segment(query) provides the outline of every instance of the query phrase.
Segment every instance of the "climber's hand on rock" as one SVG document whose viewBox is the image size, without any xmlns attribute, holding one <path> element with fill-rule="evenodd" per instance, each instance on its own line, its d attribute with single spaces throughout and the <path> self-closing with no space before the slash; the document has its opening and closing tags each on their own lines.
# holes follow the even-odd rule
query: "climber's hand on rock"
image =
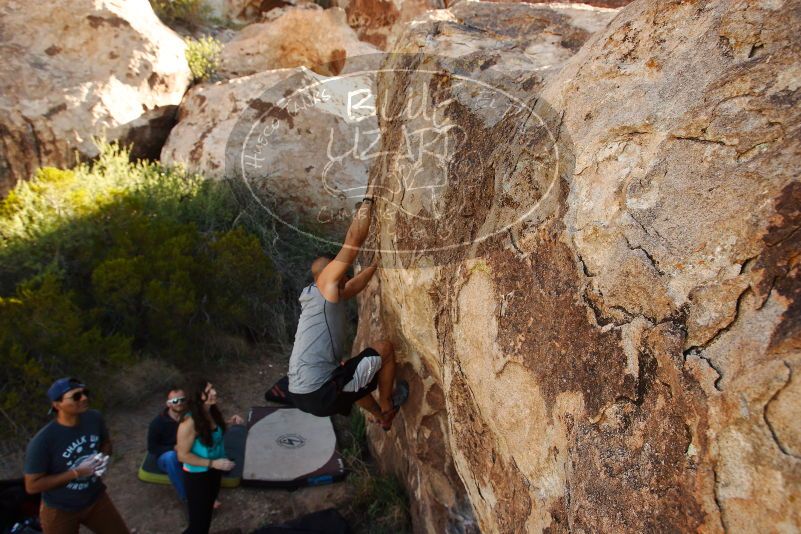
<svg viewBox="0 0 801 534">
<path fill-rule="evenodd" d="M 379 188 L 380 187 L 376 185 L 375 180 L 368 182 L 368 184 L 365 193 L 365 198 L 371 198 L 375 199 L 376 197 L 376 192 Z"/>
</svg>

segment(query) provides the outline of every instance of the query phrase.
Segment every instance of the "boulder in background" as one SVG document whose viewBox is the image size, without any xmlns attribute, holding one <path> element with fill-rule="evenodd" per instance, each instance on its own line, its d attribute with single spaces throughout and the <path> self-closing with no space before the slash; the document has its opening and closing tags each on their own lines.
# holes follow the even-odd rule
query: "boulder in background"
<svg viewBox="0 0 801 534">
<path fill-rule="evenodd" d="M 344 11 L 338 8 L 324 10 L 313 4 L 305 6 L 276 9 L 270 12 L 265 21 L 248 25 L 225 44 L 221 57 L 220 75 L 229 79 L 272 69 L 306 66 L 325 75 L 335 75 L 340 72 L 349 58 L 379 52 L 375 47 L 361 41 L 347 24 Z"/>
<path fill-rule="evenodd" d="M 348 94 L 352 89 L 371 85 L 371 75 L 331 79 L 302 67 L 263 72 L 212 84 L 197 85 L 188 92 L 181 106 L 177 122 L 162 150 L 161 161 L 168 164 L 181 164 L 211 179 L 230 178 L 249 203 L 263 202 L 255 214 L 258 220 L 268 220 L 272 213 L 286 223 L 314 229 L 319 238 L 342 239 L 349 223 L 355 202 L 363 197 L 366 186 L 370 159 L 363 158 L 354 148 L 356 137 L 373 142 L 379 140 L 375 117 L 356 120 L 348 108 Z M 251 152 L 254 142 L 256 153 Z"/>
<path fill-rule="evenodd" d="M 3 29 L 0 39 L 0 107 L 0 193 L 5 193 L 19 180 L 26 179 L 40 166 L 70 167 L 76 163 L 75 150 L 81 158 L 93 158 L 98 152 L 91 137 L 104 135 L 107 139 L 134 143 L 133 156 L 156 157 L 173 123 L 174 114 L 190 81 L 190 73 L 184 54 L 185 46 L 181 38 L 159 21 L 146 0 L 132 0 L 124 2 L 77 0 L 69 2 L 39 3 L 8 1 L 0 4 L 0 19 Z"/>
</svg>

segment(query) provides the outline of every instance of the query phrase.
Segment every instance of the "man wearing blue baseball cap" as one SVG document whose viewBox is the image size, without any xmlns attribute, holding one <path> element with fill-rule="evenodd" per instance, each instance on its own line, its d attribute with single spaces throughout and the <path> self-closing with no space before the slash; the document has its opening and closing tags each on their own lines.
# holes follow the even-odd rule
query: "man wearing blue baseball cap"
<svg viewBox="0 0 801 534">
<path fill-rule="evenodd" d="M 111 453 L 111 441 L 102 416 L 99 411 L 89 409 L 89 391 L 81 381 L 74 378 L 61 378 L 52 384 L 47 394 L 56 417 L 41 429 L 28 444 L 24 467 L 26 492 L 31 493 L 42 493 L 42 505 L 40 511 L 40 519 L 44 534 L 78 534 L 81 523 L 98 534 L 127 534 L 129 530 L 107 493 L 101 478 L 105 472 L 108 457 Z"/>
</svg>

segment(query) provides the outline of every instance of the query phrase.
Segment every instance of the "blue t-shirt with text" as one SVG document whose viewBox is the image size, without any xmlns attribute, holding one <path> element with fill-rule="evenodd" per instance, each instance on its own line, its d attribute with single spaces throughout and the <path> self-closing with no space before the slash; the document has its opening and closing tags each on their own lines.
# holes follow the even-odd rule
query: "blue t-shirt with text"
<svg viewBox="0 0 801 534">
<path fill-rule="evenodd" d="M 101 413 L 95 410 L 89 410 L 80 415 L 78 424 L 73 427 L 64 426 L 53 420 L 42 428 L 29 442 L 26 453 L 24 469 L 25 474 L 37 474 L 44 473 L 48 475 L 62 473 L 75 467 L 88 457 L 100 452 L 100 445 L 108 439 L 108 432 Z M 106 487 L 98 476 L 91 475 L 70 481 L 66 485 L 43 492 L 42 497 L 46 505 L 51 508 L 72 511 L 83 509 L 92 504 Z"/>
</svg>

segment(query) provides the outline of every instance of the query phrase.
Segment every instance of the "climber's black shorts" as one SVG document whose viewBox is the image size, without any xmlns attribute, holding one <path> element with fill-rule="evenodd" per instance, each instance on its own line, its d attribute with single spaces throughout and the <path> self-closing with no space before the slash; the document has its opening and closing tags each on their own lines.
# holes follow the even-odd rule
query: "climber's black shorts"
<svg viewBox="0 0 801 534">
<path fill-rule="evenodd" d="M 353 392 L 347 392 L 342 390 L 353 378 L 359 364 L 364 358 L 374 356 L 381 356 L 376 350 L 368 347 L 358 355 L 346 361 L 333 372 L 332 378 L 316 391 L 306 394 L 289 393 L 295 406 L 303 411 L 317 416 L 324 417 L 336 414 L 349 415 L 352 407 L 355 402 L 369 394 L 377 388 L 378 382 L 378 372 L 376 372 L 370 382 L 360 389 Z"/>
</svg>

